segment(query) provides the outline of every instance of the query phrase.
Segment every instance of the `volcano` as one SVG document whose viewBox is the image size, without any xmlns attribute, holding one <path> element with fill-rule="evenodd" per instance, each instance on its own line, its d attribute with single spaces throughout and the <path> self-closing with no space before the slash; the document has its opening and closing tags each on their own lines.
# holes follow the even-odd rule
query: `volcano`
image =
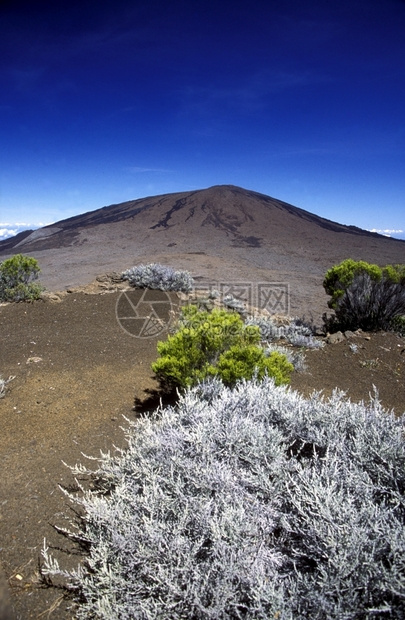
<svg viewBox="0 0 405 620">
<path fill-rule="evenodd" d="M 288 284 L 292 314 L 318 315 L 327 308 L 322 283 L 325 272 L 328 268 L 346 258 L 359 259 L 382 265 L 405 262 L 405 242 L 393 239 L 352 226 L 343 225 L 266 195 L 230 185 L 223 185 L 201 190 L 161 195 L 115 204 L 63 220 L 33 231 L 25 231 L 16 237 L 0 242 L 0 258 L 17 253 L 28 254 L 38 259 L 42 271 L 41 280 L 49 290 L 61 290 L 85 284 L 100 274 L 110 271 L 120 271 L 142 262 L 159 262 L 190 271 L 197 282 L 276 282 Z"/>
</svg>

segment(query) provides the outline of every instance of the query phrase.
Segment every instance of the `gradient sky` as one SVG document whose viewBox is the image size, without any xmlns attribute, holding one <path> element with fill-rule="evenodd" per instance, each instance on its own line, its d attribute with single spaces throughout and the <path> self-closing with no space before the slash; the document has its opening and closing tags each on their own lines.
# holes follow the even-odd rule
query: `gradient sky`
<svg viewBox="0 0 405 620">
<path fill-rule="evenodd" d="M 219 184 L 232 184 L 267 194 L 333 220 L 370 229 L 405 230 L 405 0 L 186 0 L 40 1 L 0 1 L 0 237 L 29 224 L 45 224 L 114 203 L 158 194 L 199 189 Z"/>
</svg>

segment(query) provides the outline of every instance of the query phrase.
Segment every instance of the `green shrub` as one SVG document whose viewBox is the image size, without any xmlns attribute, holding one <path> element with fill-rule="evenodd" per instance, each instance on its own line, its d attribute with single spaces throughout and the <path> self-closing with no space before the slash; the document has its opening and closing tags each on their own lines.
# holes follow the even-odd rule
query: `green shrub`
<svg viewBox="0 0 405 620">
<path fill-rule="evenodd" d="M 40 270 L 36 259 L 20 254 L 18 254 L 0 263 L 0 300 L 5 301 L 21 301 L 38 299 L 43 289 L 39 283 L 33 281 L 38 278 Z"/>
<path fill-rule="evenodd" d="M 220 377 L 224 384 L 228 386 L 232 386 L 242 378 L 249 380 L 256 375 L 258 379 L 262 379 L 266 375 L 273 377 L 276 385 L 281 385 L 289 383 L 290 375 L 294 368 L 285 355 L 278 352 L 273 352 L 267 357 L 262 348 L 255 345 L 244 345 L 246 346 L 233 345 L 230 349 L 221 355 L 216 366 L 212 368 L 211 374 Z"/>
<path fill-rule="evenodd" d="M 390 325 L 390 329 L 395 332 L 402 336 L 405 336 L 405 315 L 398 315 L 392 320 Z"/>
<path fill-rule="evenodd" d="M 166 340 L 158 343 L 159 360 L 152 364 L 152 368 L 163 388 L 171 390 L 176 387 L 184 388 L 189 387 L 209 376 L 219 376 L 227 385 L 231 385 L 241 378 L 252 378 L 256 371 L 261 378 L 266 372 L 275 378 L 277 383 L 287 383 L 293 367 L 282 354 L 266 356 L 260 346 L 260 331 L 257 326 L 246 326 L 238 314 L 215 308 L 212 312 L 201 311 L 195 306 L 189 306 L 184 309 L 180 318 L 178 330 Z"/>
<path fill-rule="evenodd" d="M 388 329 L 395 317 L 405 314 L 405 265 L 389 265 L 383 268 L 366 262 L 347 259 L 327 271 L 323 284 L 327 294 L 331 295 L 328 305 L 335 313 L 332 321 L 338 329 L 355 329 L 360 328 L 366 330 Z"/>
</svg>

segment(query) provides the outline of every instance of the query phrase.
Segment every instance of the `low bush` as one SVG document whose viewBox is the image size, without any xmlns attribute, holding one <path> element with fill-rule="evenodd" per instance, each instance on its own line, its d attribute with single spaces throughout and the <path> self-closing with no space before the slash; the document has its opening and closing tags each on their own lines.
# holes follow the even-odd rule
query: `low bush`
<svg viewBox="0 0 405 620">
<path fill-rule="evenodd" d="M 398 315 L 391 321 L 390 326 L 390 330 L 394 331 L 400 335 L 405 337 L 405 315 Z"/>
<path fill-rule="evenodd" d="M 227 385 L 231 385 L 241 378 L 252 378 L 255 372 L 262 378 L 266 372 L 275 377 L 277 383 L 287 383 L 293 367 L 283 355 L 275 353 L 267 357 L 259 345 L 260 333 L 258 327 L 245 325 L 237 313 L 218 309 L 208 312 L 199 310 L 196 306 L 191 305 L 183 309 L 178 330 L 165 341 L 159 342 L 157 346 L 159 357 L 152 365 L 152 369 L 164 390 L 189 387 L 209 376 L 219 376 Z"/>
<path fill-rule="evenodd" d="M 158 263 L 151 263 L 151 264 L 135 266 L 127 270 L 122 273 L 122 278 L 129 281 L 132 286 L 140 288 L 144 288 L 157 289 L 165 291 L 175 291 L 188 293 L 193 289 L 194 283 L 192 276 L 188 271 L 179 270 L 175 270 L 171 267 L 162 265 Z"/>
<path fill-rule="evenodd" d="M 112 456 L 103 453 L 94 472 L 81 465 L 71 469 L 76 476 L 90 476 L 93 487 L 71 500 L 76 501 L 83 516 L 71 536 L 89 548 L 88 559 L 76 572 L 62 570 L 45 546 L 43 574 L 67 580 L 79 603 L 74 617 L 81 619 L 117 620 L 167 618 L 270 620 L 391 619 L 402 620 L 405 616 L 405 465 L 404 420 L 382 410 L 376 399 L 368 404 L 353 404 L 336 391 L 327 401 L 316 394 L 306 399 L 266 378 L 262 381 L 241 382 L 231 391 L 215 379 L 186 391 L 175 407 L 168 407 L 131 424 L 128 434 L 128 448 Z"/>
<path fill-rule="evenodd" d="M 273 342 L 277 340 L 284 339 L 294 346 L 310 348 L 321 348 L 323 345 L 322 341 L 318 340 L 314 337 L 312 328 L 299 319 L 291 319 L 279 325 L 274 318 L 260 316 L 248 316 L 245 324 L 259 327 L 262 342 Z"/>
<path fill-rule="evenodd" d="M 223 302 L 224 307 L 234 310 L 243 315 L 246 311 L 246 305 L 241 299 L 235 298 L 232 294 L 228 294 L 223 297 L 222 303 Z"/>
<path fill-rule="evenodd" d="M 266 355 L 270 356 L 273 352 L 277 352 L 284 355 L 288 361 L 293 365 L 295 371 L 299 372 L 305 370 L 305 355 L 302 348 L 299 349 L 285 346 L 278 344 L 274 343 L 270 343 L 265 346 L 264 350 Z"/>
<path fill-rule="evenodd" d="M 266 374 L 274 379 L 276 385 L 288 384 L 290 380 L 290 374 L 294 370 L 294 366 L 289 362 L 286 356 L 278 351 L 273 351 L 267 356 L 262 348 L 255 345 L 233 345 L 219 357 L 217 364 L 213 366 L 209 374 L 220 378 L 225 385 L 230 386 L 235 385 L 238 380 L 245 379 L 252 379 L 255 375 L 260 381 Z"/>
<path fill-rule="evenodd" d="M 36 281 L 40 270 L 37 260 L 31 257 L 26 256 L 18 254 L 0 263 L 0 300 L 5 301 L 31 301 L 39 298 L 44 288 Z"/>
<path fill-rule="evenodd" d="M 1 375 L 0 376 L 0 399 L 4 397 L 6 393 L 6 387 L 9 382 L 15 378 L 16 377 L 11 376 L 7 379 L 3 379 Z"/>
<path fill-rule="evenodd" d="M 383 268 L 366 262 L 347 259 L 327 271 L 323 284 L 327 294 L 331 295 L 328 305 L 336 313 L 326 326 L 330 328 L 354 330 L 360 328 L 364 330 L 370 330 L 389 329 L 392 322 L 398 316 L 405 314 L 405 265 L 389 265 Z"/>
<path fill-rule="evenodd" d="M 271 342 L 280 338 L 284 333 L 282 329 L 284 326 L 278 325 L 276 321 L 271 317 L 264 316 L 260 315 L 251 315 L 246 318 L 246 325 L 254 326 L 259 328 L 261 340 L 267 342 Z"/>
</svg>

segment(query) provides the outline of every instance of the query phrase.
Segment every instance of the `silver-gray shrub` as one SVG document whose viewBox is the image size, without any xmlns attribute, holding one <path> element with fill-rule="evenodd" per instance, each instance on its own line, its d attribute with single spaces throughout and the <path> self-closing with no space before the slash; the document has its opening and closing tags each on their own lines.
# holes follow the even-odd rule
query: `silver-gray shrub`
<svg viewBox="0 0 405 620">
<path fill-rule="evenodd" d="M 0 375 L 0 398 L 4 397 L 5 396 L 6 384 L 7 383 Z"/>
<path fill-rule="evenodd" d="M 323 348 L 325 345 L 324 341 L 318 339 L 312 335 L 307 335 L 293 332 L 286 337 L 289 343 L 296 347 L 303 347 L 312 349 L 316 349 Z"/>
<path fill-rule="evenodd" d="M 242 313 L 246 312 L 246 305 L 242 300 L 235 297 L 231 294 L 226 294 L 223 298 L 222 302 L 225 307 L 228 308 L 235 310 L 237 312 Z"/>
<path fill-rule="evenodd" d="M 305 368 L 305 355 L 301 349 L 297 350 L 298 349 L 291 348 L 273 343 L 269 343 L 264 349 L 266 356 L 270 356 L 272 352 L 277 352 L 282 354 L 286 356 L 287 360 L 292 364 L 297 372 L 303 371 Z"/>
<path fill-rule="evenodd" d="M 3 379 L 1 375 L 0 376 L 0 398 L 2 398 L 5 396 L 6 392 L 6 385 L 16 377 L 11 376 L 7 379 Z"/>
<path fill-rule="evenodd" d="M 311 328 L 298 319 L 290 319 L 287 323 L 279 324 L 273 318 L 260 315 L 253 316 L 246 318 L 246 324 L 260 327 L 261 337 L 262 341 L 270 342 L 281 339 L 284 339 L 291 344 L 295 346 L 311 348 L 322 348 L 323 342 L 315 338 Z"/>
<path fill-rule="evenodd" d="M 259 327 L 262 340 L 269 342 L 276 340 L 280 338 L 280 328 L 277 324 L 271 317 L 267 317 L 260 315 L 251 315 L 246 318 L 245 324 Z"/>
<path fill-rule="evenodd" d="M 144 288 L 157 289 L 165 291 L 175 291 L 188 293 L 193 289 L 194 281 L 191 275 L 188 271 L 180 270 L 176 270 L 169 266 L 162 265 L 158 263 L 151 263 L 146 265 L 142 264 L 133 267 L 127 270 L 122 273 L 122 278 L 129 281 L 132 286 L 140 288 Z"/>
<path fill-rule="evenodd" d="M 405 474 L 404 419 L 382 410 L 376 398 L 368 404 L 353 404 L 337 391 L 327 400 L 316 394 L 307 399 L 284 387 L 275 387 L 272 380 L 241 382 L 232 391 L 213 381 L 188 390 L 174 407 L 168 407 L 129 425 L 128 448 L 114 456 L 103 454 L 94 472 L 78 465 L 75 474 L 93 477 L 99 490 L 84 490 L 76 500 L 85 512 L 79 530 L 73 534 L 91 547 L 84 567 L 70 573 L 61 570 L 45 546 L 43 573 L 67 577 L 80 602 L 75 618 L 114 620 L 146 619 L 267 619 L 292 620 L 403 619 L 405 615 Z"/>
</svg>

